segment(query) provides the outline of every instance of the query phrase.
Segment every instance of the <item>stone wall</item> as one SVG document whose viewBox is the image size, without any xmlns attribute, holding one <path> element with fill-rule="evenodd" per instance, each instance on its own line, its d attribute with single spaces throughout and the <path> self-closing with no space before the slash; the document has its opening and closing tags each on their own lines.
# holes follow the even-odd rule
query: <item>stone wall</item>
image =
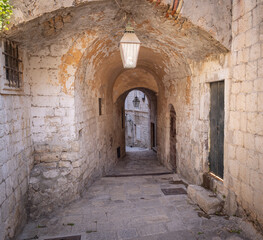
<svg viewBox="0 0 263 240">
<path fill-rule="evenodd" d="M 31 102 L 32 132 L 32 139 L 34 146 L 34 168 L 31 173 L 29 195 L 29 204 L 31 217 L 35 217 L 43 214 L 47 214 L 57 207 L 71 201 L 76 198 L 79 193 L 79 189 L 74 183 L 74 169 L 75 163 L 79 158 L 79 144 L 76 138 L 76 134 L 74 126 L 75 116 L 73 91 L 69 88 L 65 88 L 63 83 L 59 82 L 59 77 L 60 67 L 62 63 L 62 57 L 68 49 L 70 42 L 64 41 L 64 44 L 55 44 L 34 52 L 31 50 L 29 54 L 28 73 L 30 80 Z"/>
<path fill-rule="evenodd" d="M 23 196 L 26 196 L 28 176 L 32 166 L 32 142 L 34 147 L 34 167 L 30 176 L 29 194 L 31 217 L 36 217 L 50 213 L 55 209 L 79 197 L 82 191 L 98 177 L 103 175 L 117 160 L 117 149 L 121 148 L 121 156 L 125 156 L 125 130 L 122 126 L 123 105 L 128 90 L 139 88 L 144 88 L 158 93 L 158 99 L 148 98 L 151 105 L 150 115 L 151 121 L 157 123 L 157 137 L 158 157 L 167 167 L 172 168 L 171 142 L 176 141 L 176 160 L 178 173 L 192 183 L 201 184 L 204 173 L 208 172 L 209 138 L 210 82 L 225 80 L 225 131 L 224 182 L 217 185 L 220 193 L 226 196 L 226 210 L 233 214 L 240 208 L 256 222 L 262 223 L 263 211 L 261 201 L 263 194 L 261 186 L 263 182 L 262 155 L 262 99 L 262 53 L 262 25 L 263 3 L 259 0 L 234 0 L 232 11 L 232 46 L 229 50 L 231 36 L 230 31 L 230 0 L 213 3 L 213 1 L 184 1 L 182 13 L 176 20 L 169 15 L 166 22 L 162 20 L 164 12 L 145 1 L 123 1 L 124 5 L 136 13 L 136 32 L 143 43 L 140 52 L 137 69 L 124 72 L 120 59 L 118 45 L 124 26 L 120 27 L 119 20 L 124 17 L 113 1 L 97 4 L 84 5 L 74 8 L 66 8 L 84 1 L 53 1 L 47 6 L 40 1 L 16 1 L 15 23 L 26 21 L 42 15 L 44 16 L 13 29 L 9 36 L 27 49 L 24 59 L 25 95 L 0 95 L 0 151 L 1 163 L 0 182 L 1 196 L 0 200 L 2 227 L 6 229 L 5 235 L 13 236 L 14 230 L 24 212 Z M 176 138 L 171 139 L 170 110 L 172 104 L 176 113 Z M 64 7 L 64 14 L 62 10 L 45 15 L 42 14 Z M 98 108 L 101 100 L 101 112 Z M 202 9 L 202 4 L 208 5 Z"/>
<path fill-rule="evenodd" d="M 24 67 L 23 86 L 23 91 L 13 95 L 7 94 L 0 94 L 0 239 L 11 239 L 21 229 L 27 218 L 26 206 L 27 204 L 27 195 L 29 175 L 33 161 L 32 155 L 31 124 L 30 93 L 27 73 L 27 69 Z M 24 65 L 27 65 L 27 59 L 25 53 L 21 52 L 21 56 Z M 5 79 L 1 68 L 0 82 L 5 80 Z"/>
<path fill-rule="evenodd" d="M 116 149 L 121 145 L 116 139 L 114 123 L 119 124 L 119 118 L 114 122 L 113 117 L 113 105 L 109 104 L 111 111 L 106 105 L 105 93 L 100 90 L 100 85 L 96 83 L 92 69 L 92 62 L 88 60 L 89 47 L 96 38 L 91 34 L 85 32 L 70 39 L 62 39 L 57 43 L 53 43 L 46 47 L 30 53 L 28 66 L 30 79 L 32 100 L 31 104 L 32 118 L 32 137 L 34 145 L 34 167 L 31 173 L 29 193 L 30 217 L 35 218 L 49 214 L 55 209 L 68 203 L 80 197 L 81 193 L 97 178 L 105 174 L 117 159 Z M 101 113 L 99 110 L 99 99 L 101 99 L 102 106 Z M 125 151 L 121 150 L 124 155 Z"/>
<path fill-rule="evenodd" d="M 230 87 L 229 112 L 229 120 L 227 124 L 227 128 L 226 143 L 227 147 L 225 159 L 228 163 L 226 167 L 226 186 L 229 192 L 235 194 L 238 205 L 245 209 L 245 213 L 256 222 L 259 222 L 263 227 L 263 209 L 262 205 L 263 193 L 262 184 L 263 186 L 263 165 L 262 161 L 263 155 L 263 110 L 262 106 L 263 100 L 263 39 L 263 2 L 254 0 L 253 1 L 235 0 L 233 3 L 232 31 L 233 35 L 232 51 L 231 55 L 232 61 L 232 79 Z M 231 193 L 230 203 L 234 203 L 235 197 Z"/>
<path fill-rule="evenodd" d="M 261 2 L 253 1 L 233 1 L 233 41 L 230 53 L 210 57 L 198 62 L 190 61 L 192 77 L 186 78 L 184 82 L 173 79 L 176 86 L 176 91 L 168 96 L 168 103 L 173 104 L 177 115 L 177 145 L 179 173 L 192 182 L 202 184 L 202 174 L 209 171 L 208 161 L 209 151 L 209 122 L 210 100 L 210 82 L 225 80 L 225 132 L 224 155 L 224 182 L 217 181 L 215 185 L 217 191 L 226 197 L 225 210 L 230 214 L 239 214 L 247 216 L 255 222 L 262 226 L 262 192 L 260 187 L 263 183 L 263 174 L 261 161 L 262 157 L 262 100 L 262 43 L 262 32 L 263 6 Z M 169 126 L 168 119 L 169 108 L 167 106 L 167 126 Z M 169 135 L 167 129 L 166 139 L 168 143 Z M 165 161 L 169 162 L 168 155 Z"/>
</svg>

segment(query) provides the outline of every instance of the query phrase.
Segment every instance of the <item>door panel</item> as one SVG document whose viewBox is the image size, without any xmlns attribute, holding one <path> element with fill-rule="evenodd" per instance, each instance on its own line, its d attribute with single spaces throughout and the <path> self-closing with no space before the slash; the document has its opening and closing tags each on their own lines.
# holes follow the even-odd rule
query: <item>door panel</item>
<svg viewBox="0 0 263 240">
<path fill-rule="evenodd" d="M 211 83 L 210 88 L 211 86 L 211 97 L 210 120 L 210 151 L 209 155 L 210 171 L 221 178 L 223 178 L 224 166 L 223 162 L 224 160 L 224 104 L 224 80 L 219 82 Z"/>
</svg>

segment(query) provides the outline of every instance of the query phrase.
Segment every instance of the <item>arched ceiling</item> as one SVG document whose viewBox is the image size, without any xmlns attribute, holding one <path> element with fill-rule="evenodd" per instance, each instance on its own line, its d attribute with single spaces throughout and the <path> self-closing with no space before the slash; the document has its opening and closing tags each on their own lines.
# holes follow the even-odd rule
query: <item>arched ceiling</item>
<svg viewBox="0 0 263 240">
<path fill-rule="evenodd" d="M 123 33 L 124 28 L 127 22 L 127 16 L 125 12 L 129 12 L 137 34 L 143 45 L 149 48 L 154 48 L 160 51 L 167 45 L 167 55 L 172 51 L 186 58 L 198 60 L 206 57 L 211 54 L 225 52 L 228 50 L 217 41 L 208 33 L 192 23 L 185 18 L 178 18 L 177 20 L 164 18 L 162 13 L 150 3 L 145 0 L 134 0 L 130 1 L 126 0 L 122 1 L 123 7 L 120 9 L 114 0 L 109 1 L 91 1 L 75 7 L 62 8 L 52 12 L 46 13 L 39 17 L 27 22 L 15 26 L 8 32 L 6 36 L 18 42 L 22 45 L 29 47 L 35 46 L 39 48 L 74 36 L 79 33 L 85 31 L 97 31 L 101 36 L 105 36 L 117 45 Z"/>
<path fill-rule="evenodd" d="M 113 102 L 115 103 L 119 96 L 128 91 L 131 89 L 142 88 L 146 88 L 158 93 L 158 86 L 156 80 L 153 75 L 152 75 L 147 71 L 145 69 L 137 68 L 135 69 L 134 69 L 123 72 L 119 75 L 115 81 L 113 89 Z"/>
<path fill-rule="evenodd" d="M 106 87 L 106 94 L 113 99 L 113 91 L 115 82 L 118 77 L 123 78 L 131 77 L 136 78 L 135 76 L 129 76 L 129 72 L 125 73 L 121 61 L 118 45 L 120 40 L 123 35 L 123 31 L 127 22 L 126 16 L 131 16 L 132 25 L 134 25 L 136 34 L 141 41 L 142 45 L 137 65 L 139 70 L 135 71 L 147 72 L 153 76 L 158 86 L 159 91 L 163 88 L 166 76 L 173 76 L 173 78 L 183 78 L 191 74 L 188 64 L 188 60 L 193 60 L 198 61 L 212 54 L 218 54 L 228 52 L 226 48 L 212 37 L 209 33 L 196 26 L 185 18 L 178 17 L 176 20 L 163 17 L 163 13 L 159 11 L 150 3 L 145 0 L 122 0 L 123 7 L 120 9 L 113 0 L 106 1 L 93 1 L 81 5 L 65 8 L 50 12 L 30 21 L 17 25 L 8 32 L 6 36 L 12 40 L 16 41 L 29 50 L 31 49 L 36 52 L 44 47 L 69 41 L 70 38 L 73 41 L 78 38 L 80 34 L 84 33 L 88 35 L 92 32 L 95 32 L 98 39 L 92 45 L 88 47 L 78 69 L 89 69 L 86 73 L 87 78 L 103 92 Z M 128 15 L 124 12 L 129 12 Z"/>
</svg>

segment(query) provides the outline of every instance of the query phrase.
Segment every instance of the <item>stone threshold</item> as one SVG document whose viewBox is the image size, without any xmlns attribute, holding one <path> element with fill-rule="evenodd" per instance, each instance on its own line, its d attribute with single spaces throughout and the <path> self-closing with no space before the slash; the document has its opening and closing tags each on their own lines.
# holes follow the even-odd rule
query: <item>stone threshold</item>
<svg viewBox="0 0 263 240">
<path fill-rule="evenodd" d="M 153 173 L 149 173 L 135 174 L 122 174 L 114 175 L 116 174 L 111 175 L 107 175 L 103 177 L 127 177 L 142 176 L 157 176 L 162 175 L 173 174 L 175 173 L 170 171 L 168 172 Z"/>
</svg>

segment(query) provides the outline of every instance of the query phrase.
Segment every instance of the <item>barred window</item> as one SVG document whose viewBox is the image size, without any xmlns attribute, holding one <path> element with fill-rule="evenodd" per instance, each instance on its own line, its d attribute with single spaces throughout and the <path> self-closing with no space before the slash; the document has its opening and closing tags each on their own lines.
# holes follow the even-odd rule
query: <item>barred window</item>
<svg viewBox="0 0 263 240">
<path fill-rule="evenodd" d="M 8 40 L 4 40 L 3 49 L 4 58 L 5 60 L 4 69 L 6 81 L 5 85 L 9 87 L 16 88 L 21 88 L 22 78 L 21 64 L 22 62 L 19 58 L 19 53 L 17 44 L 13 42 Z"/>
</svg>

